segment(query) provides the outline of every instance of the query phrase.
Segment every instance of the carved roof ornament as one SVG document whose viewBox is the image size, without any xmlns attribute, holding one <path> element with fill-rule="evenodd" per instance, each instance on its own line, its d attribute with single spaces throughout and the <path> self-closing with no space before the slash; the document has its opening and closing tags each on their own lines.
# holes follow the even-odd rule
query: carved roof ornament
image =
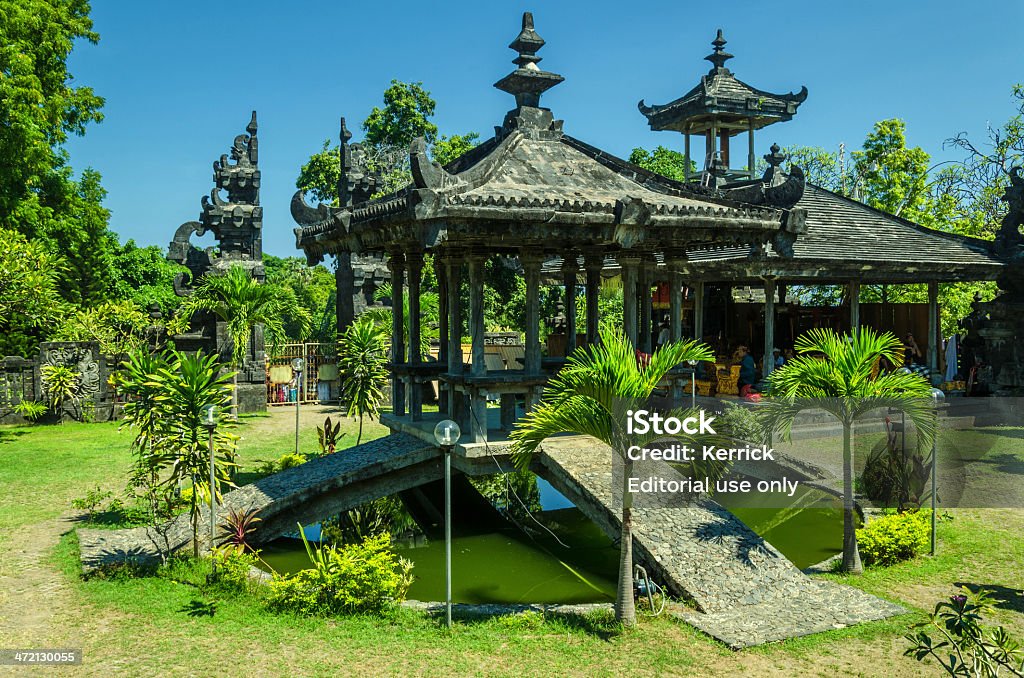
<svg viewBox="0 0 1024 678">
<path fill-rule="evenodd" d="M 723 72 L 727 74 L 731 73 L 728 69 L 724 67 L 725 62 L 733 57 L 733 55 L 724 51 L 724 47 L 727 42 L 723 36 L 723 30 L 719 27 L 716 37 L 712 42 L 714 50 L 711 54 L 704 58 L 712 63 L 713 67 L 710 73 Z"/>
<path fill-rule="evenodd" d="M 494 86 L 499 89 L 515 96 L 517 108 L 528 107 L 540 108 L 540 95 L 564 80 L 563 76 L 540 69 L 537 64 L 542 59 L 535 54 L 546 42 L 535 32 L 532 12 L 524 12 L 522 20 L 522 31 L 508 47 L 518 52 L 518 57 L 512 61 L 518 66 L 514 71 L 497 82 Z"/>
</svg>

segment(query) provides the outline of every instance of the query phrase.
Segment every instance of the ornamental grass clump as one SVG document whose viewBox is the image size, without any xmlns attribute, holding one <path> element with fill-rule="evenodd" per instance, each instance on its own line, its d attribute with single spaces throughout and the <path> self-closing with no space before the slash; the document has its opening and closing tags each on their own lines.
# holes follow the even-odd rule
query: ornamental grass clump
<svg viewBox="0 0 1024 678">
<path fill-rule="evenodd" d="M 929 546 L 930 540 L 930 512 L 923 510 L 888 514 L 871 522 L 865 527 L 857 530 L 857 539 L 861 555 L 867 565 L 890 565 L 912 558 Z"/>
<path fill-rule="evenodd" d="M 311 616 L 323 616 L 350 613 L 383 613 L 391 610 L 403 600 L 412 582 L 411 570 L 414 564 L 390 551 L 391 537 L 386 532 L 366 539 L 360 543 L 351 545 L 311 547 L 304 535 L 300 524 L 299 528 L 313 567 L 288 575 L 276 575 L 269 585 L 268 604 L 272 610 Z"/>
</svg>

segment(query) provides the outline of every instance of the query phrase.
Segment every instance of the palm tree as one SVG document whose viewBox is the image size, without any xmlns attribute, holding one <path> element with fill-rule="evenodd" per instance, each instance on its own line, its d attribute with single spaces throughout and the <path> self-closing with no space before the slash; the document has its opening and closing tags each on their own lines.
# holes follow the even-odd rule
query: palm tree
<svg viewBox="0 0 1024 678">
<path fill-rule="evenodd" d="M 282 342 L 285 334 L 282 321 L 288 296 L 280 287 L 256 281 L 246 268 L 234 263 L 225 274 L 207 274 L 182 307 L 181 316 L 187 320 L 199 310 L 210 311 L 227 323 L 227 331 L 232 346 L 230 365 L 236 372 L 232 382 L 231 412 L 233 417 L 237 416 L 237 370 L 242 367 L 255 325 L 262 324 L 272 345 Z"/>
<path fill-rule="evenodd" d="M 384 391 L 388 382 L 388 344 L 386 331 L 364 313 L 339 336 L 338 356 L 339 370 L 342 378 L 341 399 L 351 416 L 358 416 L 359 424 L 356 445 L 360 445 L 364 416 L 378 416 L 384 399 Z"/>
<path fill-rule="evenodd" d="M 520 469 L 527 468 L 532 456 L 543 441 L 552 435 L 569 432 L 589 435 L 610 446 L 622 461 L 624 470 L 621 517 L 620 558 L 615 609 L 617 619 L 626 626 L 636 625 L 633 586 L 632 541 L 632 497 L 627 483 L 632 473 L 632 462 L 625 453 L 630 444 L 642 444 L 641 436 L 626 434 L 626 411 L 634 410 L 647 401 L 663 376 L 673 367 L 687 360 L 713 360 L 713 354 L 708 347 L 695 341 L 675 342 L 664 345 L 655 352 L 646 366 L 639 366 L 633 344 L 617 329 L 604 329 L 599 345 L 579 348 L 568 359 L 564 367 L 549 383 L 540 404 L 519 421 L 510 435 L 513 441 L 513 459 Z M 717 475 L 722 469 L 695 468 L 690 468 L 696 477 Z"/>
<path fill-rule="evenodd" d="M 430 339 L 438 337 L 439 307 L 439 296 L 437 291 L 421 291 L 420 298 L 420 311 L 419 315 L 421 324 L 420 341 L 420 355 L 426 355 L 430 349 Z M 376 324 L 389 332 L 392 325 L 392 307 L 372 306 L 364 311 L 362 315 L 373 319 Z M 392 283 L 388 282 L 382 284 L 374 293 L 374 300 L 393 299 Z M 404 294 L 403 299 L 403 328 L 409 328 L 409 294 Z M 406 351 L 410 350 L 407 345 Z"/>
<path fill-rule="evenodd" d="M 154 450 L 150 453 L 157 455 L 154 464 L 158 471 L 169 467 L 169 475 L 163 482 L 168 486 L 180 485 L 186 480 L 191 482 L 192 492 L 189 503 L 190 519 L 193 535 L 193 553 L 196 558 L 199 552 L 198 539 L 200 510 L 203 497 L 217 496 L 219 485 L 230 485 L 231 470 L 235 465 L 235 447 L 237 438 L 229 432 L 220 412 L 231 400 L 229 381 L 215 355 L 191 354 L 173 352 L 168 363 L 151 376 L 147 385 L 155 391 L 154 402 L 158 417 L 159 432 L 154 436 Z M 211 405 L 217 408 L 219 422 L 213 431 L 214 463 L 217 481 L 214 487 L 209 486 L 210 458 L 209 440 L 203 425 L 204 410 Z"/>
<path fill-rule="evenodd" d="M 883 358 L 894 364 L 901 363 L 903 344 L 891 333 L 880 334 L 869 328 L 862 328 L 844 337 L 831 330 L 816 328 L 801 336 L 795 343 L 795 349 L 800 355 L 772 372 L 770 379 L 770 396 L 760 415 L 766 430 L 780 433 L 784 439 L 789 439 L 794 420 L 802 410 L 823 409 L 837 418 L 843 426 L 843 460 L 844 526 L 842 570 L 861 574 L 862 566 L 857 546 L 854 517 L 853 464 L 852 430 L 855 421 L 872 411 L 882 408 L 897 408 L 906 413 L 917 428 L 919 444 L 927 446 L 935 433 L 936 421 L 930 399 L 931 387 L 921 375 L 897 372 L 872 376 L 876 363 Z"/>
</svg>

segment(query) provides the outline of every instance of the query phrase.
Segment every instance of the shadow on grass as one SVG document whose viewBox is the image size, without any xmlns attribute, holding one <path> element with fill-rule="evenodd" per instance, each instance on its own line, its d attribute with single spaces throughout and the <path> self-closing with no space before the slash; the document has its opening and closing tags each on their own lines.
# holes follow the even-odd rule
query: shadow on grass
<svg viewBox="0 0 1024 678">
<path fill-rule="evenodd" d="M 193 618 L 204 617 L 213 617 L 216 612 L 216 603 L 213 601 L 207 601 L 194 599 L 178 610 Z"/>
<path fill-rule="evenodd" d="M 1024 614 L 1024 590 L 1007 587 L 1000 585 L 965 583 L 967 582 L 955 582 L 955 586 L 963 587 L 975 594 L 985 590 L 992 600 L 995 608 Z"/>
<path fill-rule="evenodd" d="M 8 429 L 0 429 L 0 444 L 14 442 L 15 442 L 17 438 L 30 434 L 30 430 L 20 429 L 16 429 L 12 430 Z"/>
<path fill-rule="evenodd" d="M 476 605 L 454 604 L 452 611 L 452 621 L 465 625 L 491 624 L 496 623 L 509 630 L 520 631 L 540 631 L 545 629 L 551 632 L 574 632 L 592 636 L 607 641 L 619 636 L 623 630 L 610 611 L 600 610 L 577 613 L 558 611 L 543 611 L 536 606 L 518 605 Z M 442 604 L 423 612 L 424 616 L 439 627 L 445 626 L 445 609 Z"/>
</svg>

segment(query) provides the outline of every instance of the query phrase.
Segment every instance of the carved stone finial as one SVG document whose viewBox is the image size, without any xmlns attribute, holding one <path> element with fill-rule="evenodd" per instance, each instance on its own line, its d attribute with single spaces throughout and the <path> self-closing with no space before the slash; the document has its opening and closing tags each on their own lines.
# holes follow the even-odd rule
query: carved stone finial
<svg viewBox="0 0 1024 678">
<path fill-rule="evenodd" d="M 1024 178 L 1021 173 L 1023 169 L 1019 166 L 1015 166 L 1009 170 L 1009 183 L 1000 199 L 1007 204 L 1007 212 L 1003 219 L 996 237 L 997 246 L 1001 249 L 1016 254 L 1015 250 L 1019 245 L 1024 244 L 1024 237 L 1020 230 L 1024 223 Z"/>
<path fill-rule="evenodd" d="M 713 64 L 712 72 L 723 70 L 728 70 L 724 68 L 725 62 L 734 56 L 723 49 L 727 42 L 724 38 L 722 29 L 718 28 L 716 38 L 711 42 L 715 50 L 710 54 L 704 58 Z"/>
<path fill-rule="evenodd" d="M 773 143 L 770 149 L 770 153 L 763 156 L 763 157 L 770 167 L 779 167 L 786 160 L 787 156 L 781 152 L 781 148 L 777 143 Z"/>
<path fill-rule="evenodd" d="M 495 87 L 516 96 L 517 107 L 539 107 L 540 95 L 545 91 L 565 80 L 561 75 L 541 70 L 536 64 L 542 59 L 535 54 L 546 42 L 535 32 L 532 12 L 524 12 L 521 32 L 509 46 L 519 54 L 513 61 L 517 69 L 496 83 Z"/>
<path fill-rule="evenodd" d="M 340 119 L 340 125 L 339 138 L 342 145 L 347 145 L 352 136 L 351 131 L 347 128 L 346 123 L 345 117 L 343 115 Z"/>
</svg>

